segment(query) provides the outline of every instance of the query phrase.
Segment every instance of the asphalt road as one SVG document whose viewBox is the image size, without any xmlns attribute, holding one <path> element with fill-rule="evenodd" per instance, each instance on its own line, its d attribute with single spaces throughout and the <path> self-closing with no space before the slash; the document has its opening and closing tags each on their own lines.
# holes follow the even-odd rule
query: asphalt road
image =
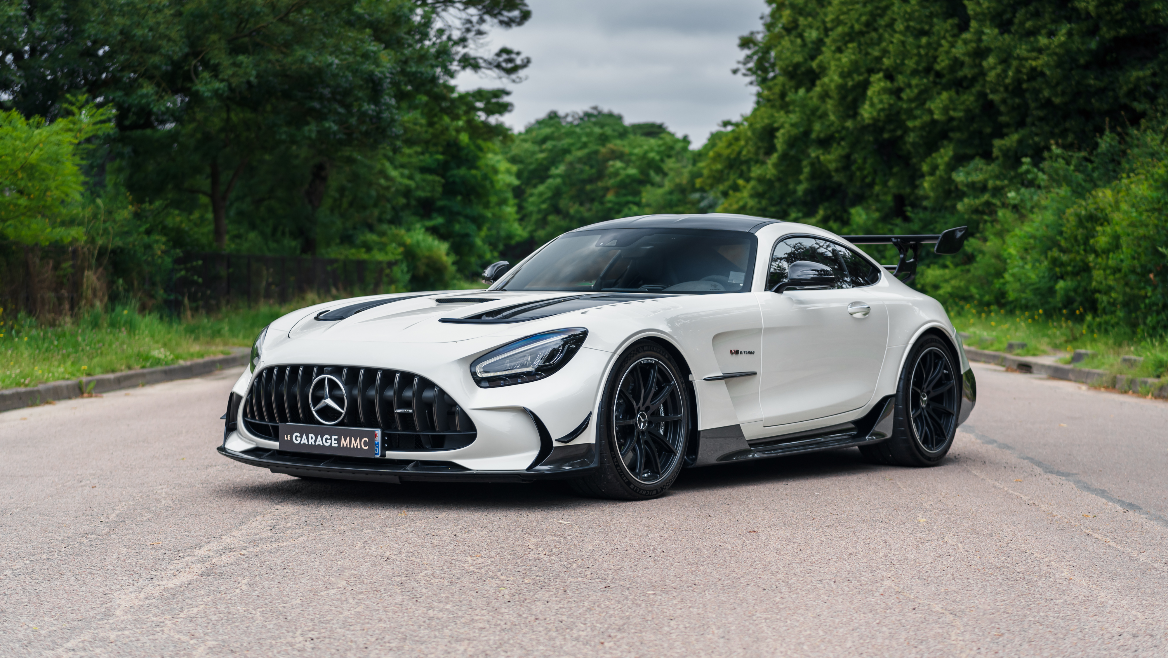
<svg viewBox="0 0 1170 659">
<path fill-rule="evenodd" d="M 1138 655 L 1167 656 L 1167 403 L 1097 391 L 977 365 L 980 402 L 944 465 L 927 470 L 867 466 L 853 450 L 686 472 L 669 496 L 652 502 L 622 503 L 577 499 L 555 485 L 391 485 L 307 482 L 230 462 L 214 453 L 223 431 L 219 417 L 234 375 L 226 374 L 0 414 L 0 655 Z"/>
</svg>

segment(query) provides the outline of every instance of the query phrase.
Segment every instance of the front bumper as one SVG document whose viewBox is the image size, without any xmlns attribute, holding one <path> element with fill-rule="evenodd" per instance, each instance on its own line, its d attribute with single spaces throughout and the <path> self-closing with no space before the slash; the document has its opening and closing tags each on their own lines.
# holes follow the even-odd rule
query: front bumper
<svg viewBox="0 0 1170 659">
<path fill-rule="evenodd" d="M 554 447 L 544 460 L 526 470 L 471 470 L 452 462 L 423 460 L 395 460 L 372 458 L 364 459 L 288 452 L 258 447 L 239 452 L 220 445 L 217 450 L 221 455 L 249 465 L 267 468 L 272 472 L 297 476 L 395 483 L 417 481 L 476 482 L 526 482 L 563 479 L 578 477 L 597 467 L 597 456 L 594 443 Z"/>
</svg>

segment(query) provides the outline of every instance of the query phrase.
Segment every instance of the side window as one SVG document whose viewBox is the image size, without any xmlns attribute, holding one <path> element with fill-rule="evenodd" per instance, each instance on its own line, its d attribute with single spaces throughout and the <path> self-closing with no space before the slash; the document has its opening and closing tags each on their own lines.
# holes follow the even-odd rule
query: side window
<svg viewBox="0 0 1170 659">
<path fill-rule="evenodd" d="M 851 281 L 852 287 L 861 287 L 876 284 L 880 279 L 881 271 L 868 260 L 861 255 L 852 250 L 842 246 L 835 246 L 849 274 Z"/>
<path fill-rule="evenodd" d="M 832 270 L 836 278 L 835 289 L 851 288 L 853 279 L 841 252 L 845 250 L 831 241 L 809 237 L 791 237 L 779 242 L 773 252 L 769 266 L 768 289 L 772 289 L 775 285 L 787 279 L 788 265 L 798 261 L 809 261 L 823 265 Z"/>
</svg>

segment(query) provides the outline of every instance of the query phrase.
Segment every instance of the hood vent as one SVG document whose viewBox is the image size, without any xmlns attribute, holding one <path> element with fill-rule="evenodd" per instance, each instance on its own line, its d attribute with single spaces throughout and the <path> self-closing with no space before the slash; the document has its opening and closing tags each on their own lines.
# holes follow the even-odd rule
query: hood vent
<svg viewBox="0 0 1170 659">
<path fill-rule="evenodd" d="M 275 441 L 278 435 L 278 423 L 292 423 L 330 427 L 353 427 L 383 430 L 385 452 L 412 452 L 453 450 L 470 445 L 476 439 L 476 430 L 470 418 L 449 394 L 422 376 L 404 371 L 347 366 L 285 365 L 267 367 L 257 374 L 245 399 L 243 416 L 247 430 L 256 436 Z M 343 384 L 346 405 L 344 416 L 335 424 L 323 424 L 312 412 L 309 397 L 310 386 L 320 375 L 331 375 Z"/>
<path fill-rule="evenodd" d="M 602 306 L 638 300 L 667 297 L 659 294 L 612 294 L 606 294 L 575 296 L 540 300 L 498 308 L 463 318 L 441 318 L 438 322 L 464 324 L 497 324 L 522 322 Z"/>
<path fill-rule="evenodd" d="M 425 296 L 426 294 L 421 295 L 411 295 L 385 299 L 369 300 L 334 309 L 327 309 L 317 313 L 314 317 L 315 320 L 322 321 L 338 321 L 343 320 L 372 308 L 392 303 Z"/>
</svg>

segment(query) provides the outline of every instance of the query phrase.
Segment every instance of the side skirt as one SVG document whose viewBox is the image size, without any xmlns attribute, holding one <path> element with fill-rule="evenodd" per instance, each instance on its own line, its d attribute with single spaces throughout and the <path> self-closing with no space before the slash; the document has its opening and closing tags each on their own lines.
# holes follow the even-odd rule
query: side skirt
<svg viewBox="0 0 1170 659">
<path fill-rule="evenodd" d="M 879 443 L 893 435 L 894 396 L 887 396 L 881 400 L 864 416 L 852 422 L 837 424 L 825 428 L 758 439 L 747 442 L 738 426 L 733 426 L 700 431 L 699 458 L 694 466 L 702 466 L 789 455 L 832 449 Z"/>
</svg>

